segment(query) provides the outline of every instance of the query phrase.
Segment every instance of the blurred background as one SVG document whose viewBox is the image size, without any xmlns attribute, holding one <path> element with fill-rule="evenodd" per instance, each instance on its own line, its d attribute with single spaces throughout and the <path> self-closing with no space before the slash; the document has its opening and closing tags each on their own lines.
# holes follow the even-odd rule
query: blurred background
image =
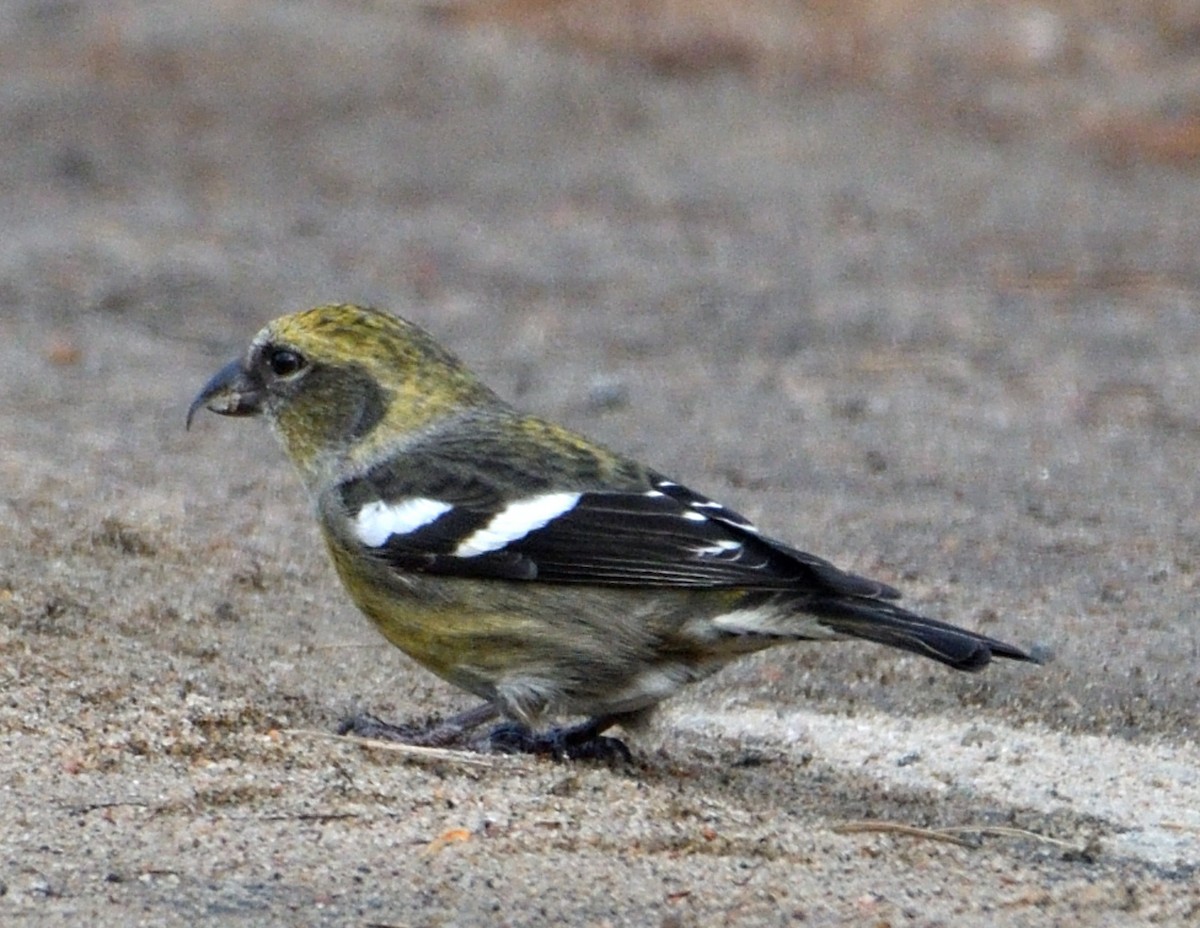
<svg viewBox="0 0 1200 928">
<path fill-rule="evenodd" d="M 7 0 L 0 43 L 0 333 L 8 345 L 6 442 L 14 485 L 44 496 L 57 468 L 101 483 L 82 496 L 116 500 L 100 519 L 174 487 L 200 454 L 175 432 L 178 412 L 210 369 L 272 316 L 329 299 L 373 302 L 425 323 L 519 405 L 561 418 L 731 501 L 804 547 L 900 584 L 928 603 L 947 596 L 955 618 L 1066 656 L 1085 677 L 1039 706 L 1085 726 L 1173 726 L 1197 707 L 1195 614 L 1197 398 L 1196 242 L 1200 212 L 1200 9 L 1189 3 L 1023 3 L 511 0 L 507 2 L 80 3 L 60 0 Z M 1083 631 L 1098 622 L 1109 636 L 1137 628 L 1135 655 Z"/>
<path fill-rule="evenodd" d="M 34 754 L 65 794 L 109 770 L 163 776 L 180 744 L 208 759 L 219 733 L 330 726 L 350 701 L 399 717 L 464 708 L 463 698 L 381 645 L 339 592 L 294 476 L 263 429 L 204 416 L 185 435 L 182 415 L 199 386 L 271 317 L 321 302 L 350 299 L 386 307 L 423 324 L 519 406 L 568 422 L 740 510 L 795 545 L 903 588 L 911 607 L 1053 655 L 1047 667 L 951 676 L 916 658 L 866 647 L 787 648 L 740 663 L 678 702 L 701 711 L 802 705 L 825 713 L 996 719 L 1124 740 L 1195 739 L 1200 700 L 1196 460 L 1200 460 L 1200 271 L 1200 5 L 1182 0 L 970 2 L 923 0 L 218 0 L 200 5 L 152 0 L 0 0 L 0 687 L 0 731 L 39 734 Z M 226 707 L 206 716 L 192 697 Z"/>
</svg>

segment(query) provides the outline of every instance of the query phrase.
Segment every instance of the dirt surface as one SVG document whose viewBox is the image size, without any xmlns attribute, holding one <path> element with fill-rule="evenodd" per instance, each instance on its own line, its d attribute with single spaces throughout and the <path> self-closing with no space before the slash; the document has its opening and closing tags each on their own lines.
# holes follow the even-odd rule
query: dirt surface
<svg viewBox="0 0 1200 928">
<path fill-rule="evenodd" d="M 199 4 L 8 1 L 0 14 L 0 923 L 47 925 L 1107 925 L 1200 923 L 1200 649 L 1198 483 L 1200 424 L 1196 22 L 1187 4 L 1151 4 L 1153 19 L 1089 17 L 1088 4 L 962 5 L 849 4 L 746 4 L 746 15 L 689 22 L 677 3 L 664 20 L 589 24 L 577 4 L 416 5 L 318 1 Z M 471 704 L 381 642 L 339 591 L 296 480 L 264 427 L 205 416 L 186 434 L 182 417 L 197 388 L 271 316 L 334 298 L 373 302 L 424 323 L 519 405 L 568 422 L 741 509 L 777 536 L 904 589 L 911 606 L 1053 655 L 1044 668 L 1004 665 L 972 677 L 867 645 L 795 647 L 748 659 L 670 703 L 625 769 L 479 756 L 413 757 L 332 738 L 335 721 L 357 707 L 398 719 L 444 714 Z"/>
</svg>

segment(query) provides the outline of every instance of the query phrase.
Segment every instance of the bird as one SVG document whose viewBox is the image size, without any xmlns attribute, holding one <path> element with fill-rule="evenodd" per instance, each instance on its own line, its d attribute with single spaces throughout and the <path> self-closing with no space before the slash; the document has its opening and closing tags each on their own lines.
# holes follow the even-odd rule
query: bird
<svg viewBox="0 0 1200 928">
<path fill-rule="evenodd" d="M 624 741 L 606 734 L 613 726 L 636 729 L 661 701 L 745 655 L 791 642 L 860 639 L 921 655 L 960 671 L 980 671 L 994 658 L 1039 663 L 1033 655 L 1006 642 L 903 609 L 896 588 L 849 572 L 766 534 L 736 511 L 565 427 L 513 408 L 418 325 L 376 308 L 330 303 L 277 318 L 258 331 L 244 352 L 207 381 L 187 410 L 188 429 L 197 411 L 268 419 L 308 491 L 331 561 L 350 598 L 391 644 L 446 681 L 483 701 L 450 719 L 396 725 L 365 714 L 345 720 L 339 731 L 430 745 L 463 744 L 481 750 L 524 751 L 564 758 L 630 756 Z M 547 719 L 583 719 L 547 727 Z M 480 739 L 476 733 L 487 723 L 497 723 Z"/>
</svg>

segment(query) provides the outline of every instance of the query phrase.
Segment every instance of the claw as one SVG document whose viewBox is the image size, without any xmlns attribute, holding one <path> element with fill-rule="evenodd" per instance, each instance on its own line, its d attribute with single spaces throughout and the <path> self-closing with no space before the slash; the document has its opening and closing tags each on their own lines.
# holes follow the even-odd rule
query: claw
<svg viewBox="0 0 1200 928">
<path fill-rule="evenodd" d="M 494 727 L 486 739 L 487 747 L 494 751 L 547 756 L 559 761 L 578 760 L 631 763 L 634 757 L 627 745 L 619 739 L 599 734 L 594 723 L 588 722 L 578 726 L 556 728 L 536 733 L 517 723 L 507 722 Z"/>
</svg>

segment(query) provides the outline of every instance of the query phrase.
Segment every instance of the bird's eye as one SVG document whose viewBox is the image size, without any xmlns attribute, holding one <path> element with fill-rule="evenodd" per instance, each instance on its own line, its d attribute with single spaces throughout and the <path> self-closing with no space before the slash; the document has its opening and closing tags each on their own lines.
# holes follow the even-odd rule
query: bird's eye
<svg viewBox="0 0 1200 928">
<path fill-rule="evenodd" d="M 305 366 L 305 359 L 298 353 L 292 350 L 284 348 L 274 348 L 267 354 L 267 362 L 273 374 L 278 377 L 285 377 L 295 373 Z"/>
</svg>

